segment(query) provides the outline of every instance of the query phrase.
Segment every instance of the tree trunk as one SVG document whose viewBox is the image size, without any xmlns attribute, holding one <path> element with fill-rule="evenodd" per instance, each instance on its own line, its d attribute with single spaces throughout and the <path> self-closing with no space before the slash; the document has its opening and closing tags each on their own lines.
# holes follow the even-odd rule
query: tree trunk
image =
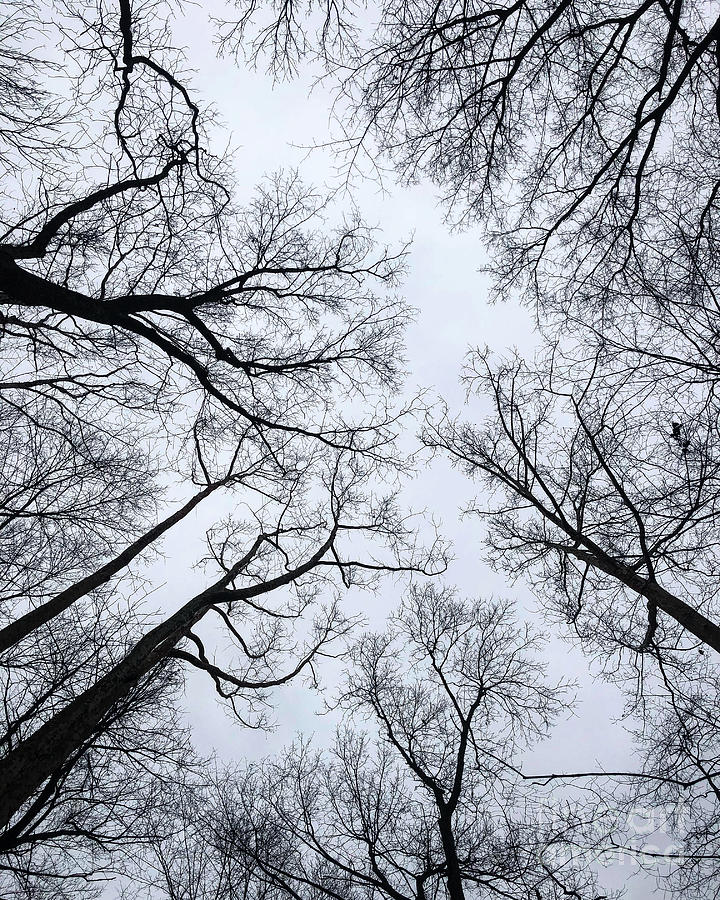
<svg viewBox="0 0 720 900">
<path fill-rule="evenodd" d="M 465 900 L 463 885 L 452 824 L 451 814 L 442 811 L 439 820 L 439 826 L 447 868 L 447 888 L 450 900 Z"/>
<path fill-rule="evenodd" d="M 567 551 L 572 555 L 597 568 L 621 582 L 648 600 L 690 632 L 703 643 L 720 653 L 720 627 L 694 608 L 646 577 L 641 576 L 626 566 L 604 555 L 600 556 L 589 551 L 574 548 Z"/>
<path fill-rule="evenodd" d="M 166 658 L 170 651 L 205 614 L 212 604 L 222 599 L 237 602 L 259 596 L 289 584 L 313 569 L 333 545 L 337 532 L 336 523 L 326 539 L 306 561 L 293 569 L 266 581 L 240 589 L 228 591 L 226 586 L 239 576 L 267 538 L 264 534 L 259 535 L 248 552 L 216 582 L 190 600 L 173 615 L 155 627 L 136 643 L 129 653 L 105 675 L 19 744 L 0 763 L 0 828 L 6 827 L 14 815 L 42 784 L 58 770 L 71 754 L 102 730 L 104 719 L 118 701 L 126 696 L 153 667 Z"/>
<path fill-rule="evenodd" d="M 190 601 L 173 616 L 153 629 L 139 641 L 125 657 L 106 674 L 18 745 L 0 763 L 0 828 L 5 828 L 18 810 L 48 778 L 59 769 L 72 752 L 102 731 L 103 721 L 118 701 L 127 696 L 140 681 L 167 653 L 182 638 L 184 633 L 206 612 L 216 589 L 212 588 Z"/>
<path fill-rule="evenodd" d="M 5 651 L 70 607 L 77 600 L 106 583 L 163 534 L 184 518 L 204 499 L 220 486 L 223 482 L 216 482 L 195 495 L 182 507 L 148 531 L 114 558 L 93 573 L 83 578 L 40 606 L 29 611 L 0 630 L 0 653 Z"/>
</svg>

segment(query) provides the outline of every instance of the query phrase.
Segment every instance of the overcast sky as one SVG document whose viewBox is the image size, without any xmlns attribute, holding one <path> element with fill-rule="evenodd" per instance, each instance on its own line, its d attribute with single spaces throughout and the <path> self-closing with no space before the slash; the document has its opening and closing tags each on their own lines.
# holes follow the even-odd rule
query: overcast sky
<svg viewBox="0 0 720 900">
<path fill-rule="evenodd" d="M 477 271 L 485 260 L 480 230 L 450 234 L 431 185 L 400 188 L 387 181 L 385 194 L 372 184 L 362 184 L 353 196 L 365 220 L 382 228 L 384 240 L 397 244 L 413 236 L 409 273 L 401 292 L 419 313 L 407 337 L 408 395 L 422 387 L 442 396 L 453 411 L 462 412 L 465 396 L 458 378 L 464 355 L 471 346 L 488 345 L 499 352 L 512 348 L 531 353 L 534 341 L 529 312 L 519 308 L 489 303 L 487 278 Z M 206 12 L 198 7 L 175 25 L 176 42 L 188 48 L 188 64 L 197 71 L 193 79 L 201 100 L 215 104 L 232 142 L 240 198 L 248 198 L 264 173 L 296 166 L 308 183 L 333 185 L 332 159 L 324 150 L 309 154 L 301 147 L 325 141 L 330 135 L 329 95 L 319 87 L 310 92 L 311 76 L 274 86 L 267 75 L 248 71 L 233 60 L 217 60 Z M 578 679 L 578 702 L 574 716 L 555 730 L 550 740 L 535 750 L 527 765 L 537 771 L 585 771 L 597 767 L 635 770 L 631 743 L 617 719 L 623 710 L 619 690 L 593 677 L 586 657 L 562 638 L 561 629 L 533 616 L 550 638 L 547 663 L 553 676 Z M 458 515 L 476 492 L 467 479 L 440 460 L 420 474 L 406 489 L 405 496 L 416 509 L 426 508 L 442 519 L 444 536 L 452 542 L 455 558 L 445 580 L 465 596 L 500 596 L 513 598 L 531 615 L 537 604 L 524 584 L 508 585 L 481 562 L 481 533 L 478 521 Z M 299 732 L 314 733 L 321 743 L 333 723 L 316 715 L 320 698 L 298 683 L 278 693 L 274 716 L 279 726 L 270 733 L 245 731 L 220 707 L 208 678 L 189 676 L 186 705 L 196 745 L 201 753 L 216 751 L 221 759 L 234 760 L 276 752 Z M 201 572 L 189 578 L 184 564 L 190 552 L 199 549 L 203 529 L 218 513 L 217 507 L 205 507 L 167 542 L 162 587 L 151 602 L 174 609 L 188 596 L 195 578 L 202 584 Z M 375 595 L 349 598 L 375 627 L 382 624 L 383 617 L 399 601 L 401 585 L 388 580 Z M 625 879 L 637 866 L 628 860 L 622 868 L 614 867 L 605 886 L 627 885 L 627 898 L 644 900 L 653 894 L 650 882 Z M 332 671 L 327 671 L 324 689 L 332 692 Z"/>
</svg>

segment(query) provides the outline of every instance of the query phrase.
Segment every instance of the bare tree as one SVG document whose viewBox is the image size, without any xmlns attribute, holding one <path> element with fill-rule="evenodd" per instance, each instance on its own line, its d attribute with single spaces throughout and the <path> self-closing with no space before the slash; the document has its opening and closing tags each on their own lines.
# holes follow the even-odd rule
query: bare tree
<svg viewBox="0 0 720 900">
<path fill-rule="evenodd" d="M 642 676 L 633 707 L 643 713 L 651 778 L 642 788 L 648 797 L 693 791 L 692 828 L 683 837 L 691 868 L 678 861 L 677 882 L 701 891 L 702 872 L 714 865 L 716 686 L 714 651 L 720 651 L 716 589 L 718 530 L 718 235 L 718 10 L 704 3 L 407 3 L 379 3 L 376 28 L 352 30 L 352 4 L 311 4 L 316 19 L 301 16 L 298 4 L 249 4 L 241 21 L 224 25 L 226 47 L 254 32 L 253 55 L 269 52 L 273 61 L 297 60 L 310 47 L 321 54 L 339 88 L 342 142 L 352 165 L 374 142 L 408 181 L 427 175 L 441 187 L 453 222 L 483 222 L 494 252 L 490 265 L 500 297 L 516 294 L 534 306 L 550 349 L 529 366 L 516 359 L 492 365 L 483 351 L 471 354 L 467 385 L 490 405 L 490 415 L 477 426 L 446 417 L 427 426 L 426 443 L 445 452 L 493 494 L 470 505 L 486 522 L 490 559 L 512 574 L 528 573 L 554 614 L 566 619 L 614 677 Z M 336 51 L 341 36 L 353 44 Z"/>
<path fill-rule="evenodd" d="M 531 741 L 545 734 L 552 718 L 568 704 L 562 687 L 551 686 L 544 680 L 535 637 L 515 623 L 508 604 L 459 602 L 449 591 L 413 591 L 385 633 L 366 635 L 356 647 L 341 702 L 349 718 L 328 751 L 316 751 L 302 742 L 278 760 L 250 767 L 231 780 L 224 774 L 214 802 L 203 810 L 201 829 L 214 872 L 196 888 L 198 896 L 235 897 L 245 884 L 252 896 L 340 898 L 383 897 L 398 900 L 474 896 L 529 897 L 598 897 L 591 872 L 578 864 L 592 828 L 583 808 L 552 807 L 543 792 L 527 790 L 511 762 Z M 373 733 L 357 729 L 358 719 L 368 719 Z M 161 858 L 178 860 L 177 852 L 162 852 Z M 163 877 L 170 867 L 155 862 Z"/>
<path fill-rule="evenodd" d="M 408 180 L 427 175 L 446 188 L 446 199 L 456 220 L 483 220 L 496 250 L 490 266 L 503 296 L 516 291 L 539 310 L 541 327 L 553 346 L 522 390 L 512 363 L 493 377 L 478 353 L 478 375 L 499 416 L 478 432 L 465 427 L 428 437 L 507 492 L 506 515 L 495 516 L 496 552 L 515 571 L 530 559 L 543 565 L 547 583 L 577 596 L 586 566 L 608 586 L 638 594 L 651 604 L 648 637 L 623 638 L 646 647 L 654 631 L 654 610 L 659 607 L 717 650 L 720 632 L 702 611 L 713 592 L 717 440 L 718 258 L 715 221 L 720 173 L 717 168 L 719 19 L 713 9 L 696 2 L 607 4 L 572 2 L 537 4 L 407 3 L 402 0 L 378 5 L 378 27 L 352 29 L 353 4 L 316 4 L 309 18 L 295 4 L 251 3 L 240 21 L 221 26 L 226 48 L 252 33 L 251 54 L 291 62 L 312 48 L 320 52 L 345 99 L 338 106 L 352 160 L 367 141 L 375 141 Z M 538 530 L 514 512 L 529 504 L 545 522 Z M 354 40 L 355 52 L 334 50 L 342 36 Z M 611 627 L 600 614 L 595 620 L 600 629 Z"/>
<path fill-rule="evenodd" d="M 654 380 L 658 360 L 646 364 L 612 349 L 589 360 L 582 345 L 577 356 L 556 351 L 531 367 L 517 358 L 496 362 L 486 353 L 472 353 L 466 376 L 469 390 L 481 398 L 486 418 L 477 425 L 446 417 L 425 427 L 426 443 L 445 452 L 488 492 L 467 507 L 484 522 L 488 558 L 512 577 L 526 575 L 552 617 L 564 620 L 609 676 L 629 687 L 627 712 L 636 716 L 635 740 L 641 764 L 634 773 L 620 773 L 613 792 L 606 780 L 597 787 L 620 817 L 613 842 L 657 874 L 664 890 L 675 889 L 684 896 L 717 895 L 717 760 L 717 656 L 720 646 L 716 590 L 718 498 L 717 412 L 712 390 L 689 379 Z M 627 833 L 621 815 L 631 821 L 638 812 L 657 823 L 662 842 L 647 848 L 648 838 Z"/>
<path fill-rule="evenodd" d="M 546 379 L 547 367 L 534 371 L 516 359 L 494 366 L 485 354 L 474 355 L 467 373 L 469 384 L 492 403 L 492 413 L 481 426 L 448 421 L 425 430 L 428 444 L 446 450 L 470 475 L 480 477 L 498 499 L 497 505 L 474 504 L 471 509 L 487 521 L 490 557 L 511 573 L 528 572 L 556 610 L 571 622 L 581 637 L 606 651 L 619 646 L 639 650 L 690 648 L 699 641 L 717 651 L 720 647 L 711 574 L 716 569 L 716 528 L 718 476 L 712 419 L 683 424 L 655 405 L 654 387 L 635 382 L 598 387 L 591 376 L 585 393 Z"/>
<path fill-rule="evenodd" d="M 175 695 L 180 685 L 179 672 L 166 671 L 138 685 L 106 719 L 103 730 L 77 748 L 3 833 L 0 849 L 0 888 L 5 898 L 91 897 L 110 880 L 127 854 L 138 853 L 142 847 L 166 833 L 173 816 L 176 792 L 182 791 L 187 778 L 196 778 L 201 762 L 194 758 L 187 734 L 175 712 Z M 59 670 L 73 656 L 66 646 L 52 654 L 56 673 L 55 689 L 72 687 Z M 22 732 L 24 722 L 15 720 L 16 731 L 3 742 L 6 746 Z M 15 697 L 9 695 L 5 681 L 5 711 Z M 39 672 L 47 679 L 48 662 Z M 28 653 L 21 662 L 28 663 Z"/>
<path fill-rule="evenodd" d="M 303 55 L 321 55 L 344 100 L 338 107 L 346 148 L 355 162 L 359 150 L 379 148 L 408 181 L 426 175 L 440 185 L 455 221 L 480 220 L 490 223 L 498 243 L 500 280 L 506 289 L 522 284 L 544 308 L 582 298 L 584 285 L 614 284 L 612 277 L 648 258 L 670 261 L 692 247 L 706 262 L 714 259 L 719 174 L 716 149 L 720 120 L 717 97 L 719 20 L 715 8 L 695 0 L 629 2 L 622 5 L 568 0 L 556 2 L 413 2 L 390 0 L 374 5 L 368 24 L 352 2 L 301 5 L 291 2 L 243 4 L 241 17 L 221 25 L 225 48 L 293 68 Z"/>
<path fill-rule="evenodd" d="M 371 582 L 385 571 L 434 571 L 442 567 L 442 547 L 420 548 L 383 478 L 402 469 L 393 443 L 401 415 L 387 400 L 401 378 L 401 334 L 408 312 L 390 291 L 403 265 L 403 255 L 375 248 L 374 235 L 354 216 L 331 225 L 329 199 L 303 186 L 295 174 L 270 178 L 244 207 L 235 200 L 229 163 L 212 156 L 209 122 L 195 101 L 162 4 L 121 1 L 47 7 L 15 2 L 1 32 L 0 76 L 9 87 L 0 138 L 10 173 L 3 184 L 0 247 L 0 415 L 2 419 L 0 662 L 3 696 L 0 771 L 0 840 L 16 878 L 40 876 L 39 856 L 49 865 L 63 841 L 112 846 L 126 784 L 143 807 L 135 734 L 177 695 L 183 666 L 201 670 L 242 721 L 261 725 L 272 688 L 302 673 L 313 679 L 315 662 L 335 649 L 350 626 L 338 603 L 339 589 Z M 227 505 L 207 534 L 206 583 L 193 597 L 165 598 L 159 616 L 148 613 L 144 600 L 153 587 L 143 566 L 165 534 L 208 498 L 223 493 Z M 158 725 L 149 756 L 172 769 L 173 728 Z M 24 66 L 39 72 L 46 63 L 55 72 L 55 91 L 23 79 Z M 56 886 L 73 867 L 58 867 Z M 114 772 L 105 782 L 86 773 Z"/>
</svg>

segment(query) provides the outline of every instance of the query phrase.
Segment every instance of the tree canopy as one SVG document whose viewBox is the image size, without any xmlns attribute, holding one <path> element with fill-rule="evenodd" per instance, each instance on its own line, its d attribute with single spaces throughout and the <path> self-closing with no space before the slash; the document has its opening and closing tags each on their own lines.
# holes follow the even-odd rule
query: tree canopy
<svg viewBox="0 0 720 900">
<path fill-rule="evenodd" d="M 717 706 L 720 459 L 718 252 L 720 17 L 702 0 L 461 2 L 241 0 L 211 8 L 219 52 L 267 68 L 272 79 L 312 69 L 334 97 L 335 154 L 347 192 L 309 187 L 295 170 L 267 174 L 250 199 L 212 106 L 202 99 L 172 25 L 178 6 L 157 0 L 87 0 L 38 4 L 9 0 L 0 23 L 0 687 L 0 881 L 2 896 L 58 898 L 94 890 L 91 881 L 122 870 L 141 889 L 158 887 L 141 867 L 157 866 L 170 897 L 377 897 L 424 900 L 437 897 L 598 898 L 596 880 L 574 857 L 568 866 L 548 861 L 550 850 L 625 846 L 627 836 L 605 822 L 640 803 L 653 810 L 685 803 L 668 827 L 678 847 L 664 889 L 718 897 Z M 477 229 L 497 302 L 520 301 L 533 312 L 538 349 L 529 359 L 468 334 L 467 410 L 404 394 L 404 333 L 413 313 L 400 292 L 409 245 L 384 243 L 347 196 L 368 169 L 386 183 L 434 183 L 450 227 Z M 506 602 L 460 602 L 449 586 L 426 587 L 452 557 L 430 516 L 412 517 L 401 495 L 405 477 L 447 458 L 469 477 L 467 509 L 492 567 L 531 586 L 546 627 L 556 626 L 625 691 L 639 761 L 625 772 L 559 772 L 528 779 L 520 756 L 568 703 L 546 680 L 530 630 L 517 625 Z M 194 750 L 183 719 L 182 695 L 189 672 L 203 676 L 242 728 L 267 726 L 274 689 L 299 678 L 315 684 L 321 660 L 345 656 L 344 723 L 327 753 L 300 742 L 279 757 L 216 776 Z M 343 596 L 354 586 L 375 591 L 387 574 L 409 581 L 400 610 L 347 650 L 356 621 Z M 155 562 L 167 536 L 193 530 L 180 590 L 164 590 Z M 570 784 L 585 792 L 552 828 L 537 827 L 536 810 L 560 805 Z"/>
</svg>

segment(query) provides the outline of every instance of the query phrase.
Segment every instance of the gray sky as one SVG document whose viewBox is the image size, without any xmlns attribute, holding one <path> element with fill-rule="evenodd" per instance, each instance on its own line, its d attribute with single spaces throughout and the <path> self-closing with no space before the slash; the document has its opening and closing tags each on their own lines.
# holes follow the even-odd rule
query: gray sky
<svg viewBox="0 0 720 900">
<path fill-rule="evenodd" d="M 407 339 L 409 368 L 408 395 L 423 387 L 441 394 L 454 411 L 462 411 L 464 392 L 457 379 L 468 347 L 486 344 L 499 352 L 515 346 L 521 353 L 531 351 L 534 340 L 528 313 L 520 308 L 488 303 L 488 281 L 477 270 L 485 260 L 479 230 L 451 235 L 430 186 L 422 185 L 381 194 L 375 185 L 365 184 L 353 195 L 366 221 L 381 226 L 385 240 L 400 243 L 414 233 L 409 274 L 402 290 L 409 303 L 420 311 Z M 329 135 L 329 95 L 317 87 L 310 95 L 310 77 L 274 86 L 265 74 L 248 72 L 231 60 L 217 60 L 212 43 L 212 28 L 203 9 L 197 8 L 176 23 L 176 42 L 187 47 L 190 66 L 197 70 L 193 80 L 202 100 L 213 102 L 231 136 L 240 197 L 248 197 L 264 173 L 297 166 L 306 181 L 319 185 L 332 182 L 332 159 L 322 150 L 308 155 L 300 146 L 323 142 Z M 542 629 L 553 636 L 547 650 L 550 673 L 579 680 L 576 714 L 557 728 L 550 739 L 534 751 L 526 766 L 536 771 L 586 771 L 599 765 L 606 769 L 635 768 L 630 741 L 616 720 L 623 708 L 618 689 L 591 677 L 586 657 L 559 637 L 561 630 L 541 623 Z M 321 743 L 333 724 L 328 717 L 317 718 L 318 696 L 299 684 L 278 692 L 275 713 L 278 729 L 268 733 L 243 731 L 216 702 L 210 680 L 190 674 L 186 700 L 196 746 L 202 753 L 216 750 L 223 760 L 275 753 L 299 731 L 316 734 Z M 481 537 L 478 520 L 459 518 L 459 509 L 471 499 L 475 489 L 465 478 L 440 460 L 408 485 L 405 495 L 414 508 L 427 508 L 442 519 L 444 535 L 452 542 L 455 560 L 445 578 L 464 596 L 493 595 L 513 598 L 527 611 L 535 610 L 535 600 L 524 585 L 509 586 L 480 561 Z M 151 603 L 175 608 L 203 578 L 199 572 L 189 576 L 184 563 L 190 552 L 199 557 L 203 531 L 219 510 L 212 506 L 202 509 L 166 542 L 166 562 L 160 565 L 165 583 Z M 389 581 L 373 596 L 353 597 L 373 625 L 380 625 L 385 614 L 396 605 L 402 585 Z M 627 886 L 627 898 L 644 900 L 652 895 L 652 884 L 641 879 L 626 880 L 637 865 L 629 861 L 609 873 L 605 887 Z M 324 687 L 332 690 L 331 676 Z"/>
</svg>

